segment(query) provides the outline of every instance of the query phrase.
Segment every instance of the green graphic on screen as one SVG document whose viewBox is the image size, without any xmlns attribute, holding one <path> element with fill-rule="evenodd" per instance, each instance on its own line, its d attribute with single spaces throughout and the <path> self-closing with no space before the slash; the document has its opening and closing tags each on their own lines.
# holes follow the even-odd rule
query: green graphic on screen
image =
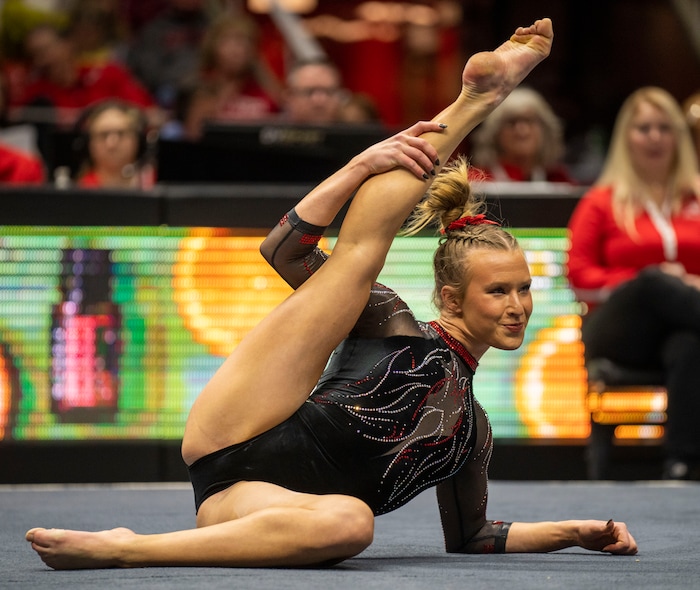
<svg viewBox="0 0 700 590">
<path fill-rule="evenodd" d="M 225 357 L 260 319 L 290 293 L 289 287 L 265 264 L 257 249 L 264 236 L 236 235 L 236 231 L 210 228 L 122 227 L 3 227 L 0 239 L 0 441 L 131 439 L 135 440 L 180 439 L 191 404 Z M 482 358 L 475 380 L 475 393 L 489 413 L 496 438 L 574 438 L 587 436 L 588 420 L 582 404 L 585 385 L 579 336 L 578 306 L 564 278 L 566 235 L 563 229 L 515 230 L 531 266 L 535 307 L 524 345 L 517 351 L 490 351 Z M 379 280 L 395 289 L 422 321 L 432 319 L 432 255 L 437 237 L 414 237 L 396 239 Z M 328 238 L 320 246 L 331 251 L 335 240 Z"/>
</svg>

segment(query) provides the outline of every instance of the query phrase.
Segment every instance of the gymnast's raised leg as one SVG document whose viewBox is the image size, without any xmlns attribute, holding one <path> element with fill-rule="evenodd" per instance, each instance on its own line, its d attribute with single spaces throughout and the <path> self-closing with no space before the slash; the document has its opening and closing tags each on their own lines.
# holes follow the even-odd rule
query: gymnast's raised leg
<svg viewBox="0 0 700 590">
<path fill-rule="evenodd" d="M 398 169 L 370 178 L 359 190 L 348 212 L 332 256 L 317 272 L 248 334 L 207 385 L 193 406 L 185 432 L 183 455 L 188 464 L 200 457 L 224 447 L 246 440 L 280 423 L 294 413 L 308 396 L 321 374 L 331 353 L 353 327 L 365 304 L 371 287 L 382 268 L 386 254 L 400 226 L 426 191 L 427 184 L 404 170 Z M 457 100 L 434 119 L 449 126 L 443 132 L 423 135 L 436 147 L 441 161 L 446 161 L 466 135 L 489 114 L 549 51 L 553 35 L 551 22 L 547 19 L 520 30 L 496 51 L 477 54 L 468 61 L 463 72 L 463 89 Z M 303 214 L 305 221 L 319 225 L 312 212 Z"/>
</svg>

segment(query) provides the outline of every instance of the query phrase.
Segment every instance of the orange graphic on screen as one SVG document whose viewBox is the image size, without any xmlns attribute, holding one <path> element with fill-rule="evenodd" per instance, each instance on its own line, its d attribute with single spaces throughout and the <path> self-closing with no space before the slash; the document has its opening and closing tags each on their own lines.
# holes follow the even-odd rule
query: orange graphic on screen
<svg viewBox="0 0 700 590">
<path fill-rule="evenodd" d="M 11 438 L 13 425 L 16 419 L 16 407 L 19 390 L 18 375 L 17 370 L 13 363 L 12 358 L 5 344 L 0 343 L 0 440 L 7 438 Z"/>
<path fill-rule="evenodd" d="M 581 318 L 577 315 L 566 315 L 555 318 L 553 327 L 539 330 L 535 338 L 528 346 L 515 377 L 515 392 L 516 406 L 523 422 L 528 427 L 528 436 L 538 438 L 586 438 L 589 433 L 589 416 L 585 403 L 587 385 L 580 331 Z"/>
<path fill-rule="evenodd" d="M 264 260 L 258 249 L 264 237 L 256 236 L 232 236 L 228 230 L 207 229 L 194 230 L 192 236 L 182 240 L 173 273 L 174 296 L 180 315 L 195 341 L 207 346 L 211 354 L 225 356 L 231 352 L 244 336 L 292 292 L 290 288 Z"/>
</svg>

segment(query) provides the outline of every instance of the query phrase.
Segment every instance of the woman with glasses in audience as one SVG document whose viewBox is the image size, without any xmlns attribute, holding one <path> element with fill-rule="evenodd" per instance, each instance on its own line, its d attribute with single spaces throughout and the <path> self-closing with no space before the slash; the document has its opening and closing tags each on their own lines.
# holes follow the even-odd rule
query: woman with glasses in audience
<svg viewBox="0 0 700 590">
<path fill-rule="evenodd" d="M 79 133 L 78 142 L 78 149 L 83 155 L 83 161 L 75 183 L 82 188 L 140 189 L 151 189 L 155 181 L 155 168 L 148 158 L 147 133 L 147 120 L 142 110 L 135 105 L 117 100 L 106 100 L 86 110 L 77 125 Z"/>
</svg>

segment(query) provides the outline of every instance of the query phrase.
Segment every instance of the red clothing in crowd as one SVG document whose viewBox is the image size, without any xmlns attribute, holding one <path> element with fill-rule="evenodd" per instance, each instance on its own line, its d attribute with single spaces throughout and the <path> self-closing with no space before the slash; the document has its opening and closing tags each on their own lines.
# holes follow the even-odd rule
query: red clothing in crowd
<svg viewBox="0 0 700 590">
<path fill-rule="evenodd" d="M 279 107 L 269 94 L 256 82 L 250 80 L 245 83 L 241 89 L 234 93 L 229 93 L 225 86 L 221 90 L 218 104 L 213 119 L 224 122 L 235 122 L 263 120 L 279 112 Z"/>
<path fill-rule="evenodd" d="M 590 303 L 595 303 L 620 284 L 635 277 L 640 270 L 651 265 L 657 265 L 666 261 L 682 263 L 688 273 L 700 275 L 700 199 L 690 195 L 679 212 L 668 219 L 670 231 L 664 236 L 648 212 L 644 211 L 637 218 L 635 224 L 637 235 L 631 236 L 617 225 L 613 216 L 612 199 L 612 187 L 595 187 L 586 193 L 579 202 L 569 222 L 570 242 L 568 265 L 568 276 L 572 286 L 581 300 Z M 674 258 L 666 253 L 678 250 Z"/>
<path fill-rule="evenodd" d="M 509 163 L 501 162 L 496 169 L 477 168 L 484 175 L 480 180 L 506 182 L 526 182 L 537 181 L 556 182 L 573 184 L 574 182 L 566 169 L 562 166 L 556 166 L 546 170 L 539 169 L 530 176 L 526 176 L 524 171 L 518 167 Z"/>
<path fill-rule="evenodd" d="M 102 186 L 102 182 L 95 171 L 89 171 L 82 176 L 77 182 L 77 185 L 84 188 L 97 188 Z"/>
<path fill-rule="evenodd" d="M 90 170 L 77 179 L 76 185 L 82 188 L 103 188 L 106 186 L 95 170 Z M 150 166 L 148 166 L 138 171 L 139 177 L 137 185 L 135 188 L 146 190 L 153 188 L 156 181 L 156 174 L 154 168 Z"/>
<path fill-rule="evenodd" d="M 42 184 L 45 180 L 45 174 L 42 162 L 38 159 L 32 156 L 13 149 L 6 146 L 0 145 L 0 183 L 15 184 Z"/>
<path fill-rule="evenodd" d="M 80 66 L 76 83 L 69 87 L 64 87 L 46 79 L 42 78 L 31 81 L 27 84 L 25 91 L 17 106 L 26 105 L 32 103 L 38 99 L 45 98 L 56 108 L 81 109 L 108 98 L 118 98 L 145 107 L 154 106 L 154 100 L 150 94 L 130 73 L 125 67 L 113 62 L 98 65 L 93 64 Z"/>
</svg>

